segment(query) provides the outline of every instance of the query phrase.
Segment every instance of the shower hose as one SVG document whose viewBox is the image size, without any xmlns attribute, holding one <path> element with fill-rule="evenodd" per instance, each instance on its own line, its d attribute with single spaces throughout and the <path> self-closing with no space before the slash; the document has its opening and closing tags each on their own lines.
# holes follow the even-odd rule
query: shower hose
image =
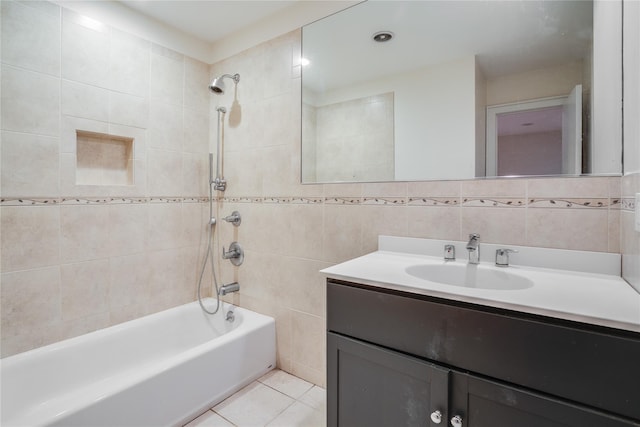
<svg viewBox="0 0 640 427">
<path fill-rule="evenodd" d="M 203 260 L 202 268 L 199 276 L 197 292 L 198 301 L 202 310 L 206 313 L 212 315 L 218 312 L 220 305 L 220 300 L 218 283 L 216 278 L 212 244 L 215 224 L 216 222 L 213 213 L 212 184 L 209 187 L 209 227 L 207 235 L 207 241 L 208 241 L 206 254 Z M 215 288 L 216 300 L 217 301 L 215 310 L 211 311 L 207 310 L 202 301 L 201 292 L 202 282 L 207 263 L 207 261 L 210 261 L 212 278 Z"/>
</svg>

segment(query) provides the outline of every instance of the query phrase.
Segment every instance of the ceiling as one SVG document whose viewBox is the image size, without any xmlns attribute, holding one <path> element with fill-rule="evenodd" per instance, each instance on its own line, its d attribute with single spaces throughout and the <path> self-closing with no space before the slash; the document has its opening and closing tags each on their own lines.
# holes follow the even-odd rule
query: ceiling
<svg viewBox="0 0 640 427">
<path fill-rule="evenodd" d="M 238 0 L 119 0 L 119 2 L 130 8 L 203 41 L 213 43 L 229 35 L 270 17 L 295 4 L 301 0 L 262 0 L 258 1 Z"/>
<path fill-rule="evenodd" d="M 303 27 L 303 56 L 312 62 L 304 71 L 305 87 L 318 92 L 419 68 L 474 55 L 487 78 L 534 68 L 547 67 L 569 59 L 581 59 L 590 52 L 592 9 L 591 1 L 539 0 L 513 1 L 371 0 Z M 118 0 L 121 4 L 208 43 L 214 43 L 263 21 L 275 21 L 296 4 L 310 7 L 314 3 L 330 3 L 311 0 Z M 396 37 L 383 45 L 371 42 L 371 34 L 381 30 L 391 30 Z M 534 34 L 540 41 L 534 43 Z"/>
<path fill-rule="evenodd" d="M 303 27 L 303 56 L 311 62 L 303 71 L 305 88 L 320 93 L 435 65 L 467 57 L 474 56 L 487 79 L 534 69 L 546 68 L 588 57 L 591 51 L 593 6 L 591 1 L 538 0 L 512 1 L 443 0 L 409 1 L 369 1 Z M 387 43 L 374 43 L 371 38 L 374 33 L 381 30 L 392 31 L 396 36 Z"/>
</svg>

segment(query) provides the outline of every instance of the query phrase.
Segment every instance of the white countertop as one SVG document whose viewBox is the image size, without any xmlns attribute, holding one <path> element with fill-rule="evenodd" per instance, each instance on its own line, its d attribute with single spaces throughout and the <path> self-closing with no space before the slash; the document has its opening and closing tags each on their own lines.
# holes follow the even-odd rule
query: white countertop
<svg viewBox="0 0 640 427">
<path fill-rule="evenodd" d="M 446 264 L 441 256 L 381 250 L 322 270 L 327 277 L 384 288 L 495 307 L 632 331 L 640 333 L 640 294 L 618 275 L 580 272 L 518 265 L 507 266 L 504 271 L 526 277 L 534 282 L 533 286 L 525 289 L 511 290 L 479 289 L 441 284 L 412 276 L 404 270 L 411 265 Z M 459 259 L 453 263 L 467 264 L 466 259 Z M 484 261 L 481 265 L 492 266 Z"/>
</svg>

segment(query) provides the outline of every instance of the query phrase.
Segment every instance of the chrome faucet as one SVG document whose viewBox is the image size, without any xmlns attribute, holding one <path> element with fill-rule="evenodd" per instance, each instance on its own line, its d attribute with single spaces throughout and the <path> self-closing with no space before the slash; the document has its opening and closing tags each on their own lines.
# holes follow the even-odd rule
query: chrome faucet
<svg viewBox="0 0 640 427">
<path fill-rule="evenodd" d="M 479 243 L 480 235 L 476 233 L 471 233 L 473 234 L 469 234 L 469 240 L 467 244 L 466 249 L 468 250 L 469 256 L 468 262 L 471 264 L 479 264 L 480 260 L 480 250 Z"/>
<path fill-rule="evenodd" d="M 238 292 L 240 288 L 239 284 L 236 282 L 234 282 L 221 286 L 218 293 L 222 296 L 226 295 L 233 292 Z"/>
</svg>

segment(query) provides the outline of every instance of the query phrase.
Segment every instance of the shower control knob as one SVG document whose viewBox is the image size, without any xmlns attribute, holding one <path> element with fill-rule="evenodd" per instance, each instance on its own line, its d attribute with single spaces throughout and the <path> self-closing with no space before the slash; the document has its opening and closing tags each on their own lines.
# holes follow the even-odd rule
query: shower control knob
<svg viewBox="0 0 640 427">
<path fill-rule="evenodd" d="M 463 426 L 462 417 L 458 415 L 455 415 L 451 420 L 451 425 L 454 427 L 461 427 Z"/>
<path fill-rule="evenodd" d="M 439 410 L 435 410 L 437 411 L 432 412 L 430 416 L 431 420 L 434 424 L 440 424 L 442 420 L 442 414 Z"/>
<path fill-rule="evenodd" d="M 244 260 L 244 252 L 240 245 L 236 242 L 232 242 L 230 246 L 228 251 L 225 251 L 225 248 L 223 246 L 222 254 L 222 258 L 230 260 L 233 265 L 238 266 L 242 264 Z"/>
<path fill-rule="evenodd" d="M 226 221 L 233 224 L 233 225 L 237 227 L 241 224 L 241 216 L 239 212 L 237 211 L 233 211 L 231 215 L 228 216 L 223 218 Z"/>
</svg>

